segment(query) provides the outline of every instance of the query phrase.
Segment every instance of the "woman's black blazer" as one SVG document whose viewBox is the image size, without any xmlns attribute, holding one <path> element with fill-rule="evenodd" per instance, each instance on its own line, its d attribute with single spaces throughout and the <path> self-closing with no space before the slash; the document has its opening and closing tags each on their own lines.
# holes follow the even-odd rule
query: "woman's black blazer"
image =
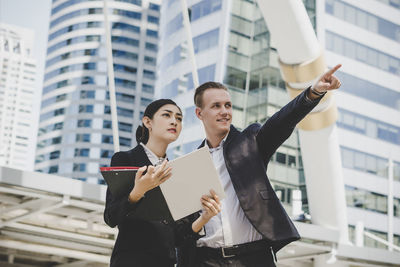
<svg viewBox="0 0 400 267">
<path fill-rule="evenodd" d="M 198 238 L 199 236 L 192 231 L 191 224 L 197 217 L 198 213 L 187 217 L 177 222 L 165 221 L 148 221 L 141 219 L 139 214 L 135 214 L 135 210 L 141 203 L 141 201 L 133 204 L 128 201 L 128 195 L 132 188 L 129 188 L 124 196 L 117 198 L 112 195 L 109 189 L 107 189 L 106 202 L 104 214 L 104 221 L 111 227 L 118 226 L 119 231 L 117 239 L 112 253 L 110 266 L 172 266 L 176 261 L 176 256 L 175 247 L 184 241 Z M 118 152 L 114 154 L 111 160 L 111 166 L 134 166 L 138 167 L 152 165 L 147 156 L 142 146 L 138 145 L 130 151 Z M 149 198 L 161 188 L 157 187 L 145 193 L 145 198 Z"/>
</svg>

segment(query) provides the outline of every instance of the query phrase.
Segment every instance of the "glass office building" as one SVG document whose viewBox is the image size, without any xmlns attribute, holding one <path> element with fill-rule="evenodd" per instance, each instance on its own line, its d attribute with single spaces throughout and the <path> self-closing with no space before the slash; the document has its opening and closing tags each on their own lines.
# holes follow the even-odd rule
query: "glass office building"
<svg viewBox="0 0 400 267">
<path fill-rule="evenodd" d="M 40 92 L 35 88 L 36 72 L 37 70 L 36 61 L 33 57 L 34 37 L 33 31 L 28 29 L 7 24 L 0 23 L 0 131 L 0 165 L 18 169 L 33 171 L 34 165 L 36 134 Z"/>
<path fill-rule="evenodd" d="M 399 142 L 400 138 L 399 87 L 400 15 L 398 2 L 392 1 L 371 1 L 361 7 L 357 1 L 321 0 L 303 1 L 319 39 L 325 50 L 328 66 L 341 62 L 344 66 L 339 73 L 343 86 L 337 94 L 339 113 L 338 125 L 348 209 L 348 218 L 351 235 L 357 220 L 367 220 L 366 229 L 385 238 L 387 231 L 387 166 L 390 155 L 394 163 L 394 188 L 400 189 L 400 155 Z M 253 122 L 262 123 L 290 100 L 285 90 L 285 84 L 280 74 L 276 48 L 255 1 L 235 0 L 229 1 L 203 0 L 199 1 L 187 1 L 189 10 L 193 42 L 200 84 L 210 80 L 222 82 L 229 87 L 233 102 L 233 124 L 240 129 Z M 158 78 L 156 86 L 156 96 L 174 98 L 184 110 L 184 129 L 180 138 L 169 151 L 170 158 L 187 153 L 196 148 L 204 138 L 204 130 L 195 115 L 193 100 L 194 89 L 184 27 L 182 21 L 182 8 L 179 0 L 166 0 L 161 8 L 160 35 L 161 46 L 158 56 Z M 305 182 L 297 131 L 277 151 L 269 164 L 268 175 L 277 193 L 288 212 L 292 215 L 293 191 L 301 191 L 303 212 L 308 210 Z M 400 225 L 400 190 L 394 192 L 394 225 Z M 399 244 L 399 230 L 395 226 L 394 243 Z M 379 246 L 376 242 L 366 238 L 365 243 L 369 246 Z"/>
<path fill-rule="evenodd" d="M 46 63 L 35 168 L 38 171 L 57 174 L 94 183 L 103 181 L 99 174 L 99 167 L 109 165 L 113 150 L 113 144 L 107 74 L 103 1 L 77 0 L 53 0 L 52 5 L 47 51 Z M 136 145 L 135 132 L 144 109 L 153 99 L 156 70 L 156 58 L 158 47 L 158 32 L 160 12 L 160 1 L 134 0 L 107 1 L 111 32 L 112 50 L 115 79 L 118 119 L 121 150 L 126 150 Z"/>
<path fill-rule="evenodd" d="M 356 1 L 327 0 L 321 2 L 319 26 L 319 39 L 325 46 L 328 65 L 332 66 L 338 62 L 344 63 L 338 75 L 342 81 L 342 87 L 337 94 L 337 103 L 339 110 L 339 117 L 337 122 L 342 160 L 350 233 L 353 234 L 357 221 L 364 221 L 366 230 L 387 240 L 388 224 L 388 169 L 389 161 L 393 162 L 393 202 L 394 244 L 400 245 L 400 85 L 400 1 L 390 0 L 386 1 L 378 0 L 363 3 Z M 371 239 L 366 238 L 365 245 L 386 247 Z"/>
</svg>

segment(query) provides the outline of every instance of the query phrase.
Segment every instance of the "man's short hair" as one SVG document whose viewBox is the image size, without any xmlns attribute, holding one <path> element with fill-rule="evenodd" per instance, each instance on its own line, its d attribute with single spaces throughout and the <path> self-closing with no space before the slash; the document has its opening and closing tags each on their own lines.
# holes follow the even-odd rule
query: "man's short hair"
<svg viewBox="0 0 400 267">
<path fill-rule="evenodd" d="M 194 96 L 194 102 L 197 107 L 202 107 L 203 103 L 202 102 L 203 99 L 202 99 L 204 92 L 208 89 L 222 89 L 228 91 L 227 87 L 222 84 L 218 82 L 214 82 L 210 81 L 202 84 L 198 87 L 196 88 Z"/>
</svg>

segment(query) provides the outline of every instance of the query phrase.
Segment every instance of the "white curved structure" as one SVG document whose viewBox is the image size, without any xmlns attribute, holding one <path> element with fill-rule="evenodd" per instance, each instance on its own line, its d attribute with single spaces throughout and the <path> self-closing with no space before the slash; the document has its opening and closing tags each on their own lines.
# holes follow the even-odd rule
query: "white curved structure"
<svg viewBox="0 0 400 267">
<path fill-rule="evenodd" d="M 341 243 L 348 243 L 348 232 L 345 197 L 341 161 L 335 122 L 336 109 L 334 99 L 331 95 L 326 95 L 328 99 L 319 104 L 308 117 L 300 125 L 300 140 L 305 174 L 307 185 L 307 193 L 312 222 L 316 224 L 339 230 Z M 321 49 L 302 2 L 293 0 L 283 0 L 281 1 L 258 1 L 260 9 L 271 32 L 271 38 L 276 44 L 281 63 L 281 71 L 289 89 L 293 94 L 297 94 L 296 89 L 300 90 L 309 85 L 325 71 L 326 67 L 320 57 L 323 57 Z M 281 19 L 282 14 L 285 14 L 285 19 Z"/>
</svg>

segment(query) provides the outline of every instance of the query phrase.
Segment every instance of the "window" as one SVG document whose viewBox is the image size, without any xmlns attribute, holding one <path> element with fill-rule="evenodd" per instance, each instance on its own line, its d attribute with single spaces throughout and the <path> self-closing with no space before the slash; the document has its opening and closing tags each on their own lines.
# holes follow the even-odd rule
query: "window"
<svg viewBox="0 0 400 267">
<path fill-rule="evenodd" d="M 122 131 L 128 132 L 132 132 L 132 124 L 127 123 L 119 122 L 119 130 Z"/>
<path fill-rule="evenodd" d="M 84 163 L 74 163 L 73 166 L 73 171 L 81 172 L 85 172 L 86 170 L 86 164 Z"/>
<path fill-rule="evenodd" d="M 216 29 L 200 35 L 194 38 L 193 39 L 193 44 L 195 53 L 198 53 L 205 50 L 213 47 L 217 45 L 218 43 L 218 39 L 219 29 Z"/>
<path fill-rule="evenodd" d="M 79 105 L 79 109 L 78 112 L 81 113 L 93 113 L 93 105 Z"/>
<path fill-rule="evenodd" d="M 76 142 L 90 142 L 91 136 L 90 138 L 90 134 L 84 134 L 80 133 L 82 134 L 76 134 Z"/>
<path fill-rule="evenodd" d="M 113 144 L 113 136 L 109 135 L 102 135 L 102 143 L 109 144 Z"/>
<path fill-rule="evenodd" d="M 48 173 L 57 173 L 58 171 L 58 165 L 52 165 L 54 166 L 50 166 L 49 169 Z"/>
<path fill-rule="evenodd" d="M 152 10 L 159 11 L 160 10 L 160 6 L 156 4 L 152 3 L 149 3 L 149 9 Z"/>
<path fill-rule="evenodd" d="M 378 139 L 395 144 L 400 145 L 400 127 L 399 127 L 386 123 L 352 112 L 343 109 L 339 109 L 339 117 L 337 123 L 338 126 L 370 137 Z"/>
<path fill-rule="evenodd" d="M 344 147 L 341 147 L 342 161 L 343 167 L 353 169 L 371 174 L 382 177 L 387 178 L 387 168 L 388 160 L 377 156 L 348 148 Z"/>
<path fill-rule="evenodd" d="M 141 98 L 141 105 L 147 107 L 152 101 L 152 99 L 145 98 Z"/>
<path fill-rule="evenodd" d="M 366 46 L 362 44 L 346 38 L 330 31 L 326 31 L 326 41 L 328 50 L 330 50 L 336 53 L 349 57 L 353 59 L 383 70 L 396 75 L 400 75 L 400 59 L 385 53 Z M 357 51 L 360 49 L 366 51 L 366 56 L 364 59 L 365 52 L 359 53 L 352 53 L 354 54 L 347 53 L 346 48 L 348 48 L 352 46 L 351 50 Z M 388 62 L 388 65 L 378 63 L 378 57 L 380 60 L 380 62 Z"/>
<path fill-rule="evenodd" d="M 147 70 L 144 70 L 143 72 L 143 76 L 146 78 L 154 80 L 155 78 L 155 72 Z"/>
<path fill-rule="evenodd" d="M 62 140 L 62 138 L 60 135 L 59 137 L 55 137 L 51 139 L 51 144 L 60 144 Z"/>
<path fill-rule="evenodd" d="M 111 158 L 114 152 L 112 151 L 114 150 L 106 150 L 102 149 L 101 152 L 101 158 Z"/>
<path fill-rule="evenodd" d="M 338 18 L 377 34 L 381 35 L 385 37 L 396 41 L 400 41 L 400 25 L 395 24 L 389 21 L 351 5 L 340 0 L 331 0 L 325 2 L 326 6 L 326 12 Z"/>
<path fill-rule="evenodd" d="M 89 91 L 85 90 L 81 90 L 80 94 L 80 98 L 83 99 L 94 99 L 95 97 L 95 91 L 91 90 Z"/>
<path fill-rule="evenodd" d="M 159 22 L 159 18 L 154 16 L 150 16 L 149 14 L 148 18 L 148 22 L 156 24 L 160 23 Z"/>
<path fill-rule="evenodd" d="M 77 125 L 78 128 L 90 128 L 92 124 L 92 120 L 88 119 L 83 119 L 85 120 L 81 119 L 83 120 L 78 120 Z"/>
<path fill-rule="evenodd" d="M 109 120 L 104 120 L 103 123 L 103 129 L 111 129 L 112 127 L 112 122 Z"/>
<path fill-rule="evenodd" d="M 90 149 L 86 148 L 76 148 L 75 151 L 74 156 L 77 157 L 89 157 L 89 153 Z"/>
<path fill-rule="evenodd" d="M 158 32 L 156 31 L 150 30 L 146 30 L 146 35 L 150 37 L 157 38 L 158 36 Z"/>
<path fill-rule="evenodd" d="M 156 58 L 147 56 L 145 56 L 144 59 L 145 63 L 150 65 L 155 66 L 156 64 Z"/>
<path fill-rule="evenodd" d="M 53 159 L 58 159 L 60 156 L 60 151 L 54 151 L 50 153 L 50 157 L 49 155 L 50 160 Z"/>
<path fill-rule="evenodd" d="M 129 138 L 120 137 L 119 140 L 121 146 L 126 146 L 130 147 L 131 145 L 131 139 Z"/>
<path fill-rule="evenodd" d="M 142 84 L 142 91 L 153 94 L 154 92 L 154 86 L 152 85 L 146 84 Z"/>
<path fill-rule="evenodd" d="M 191 16 L 191 20 L 194 21 L 198 19 L 214 12 L 220 10 L 222 5 L 222 1 L 220 0 L 204 0 L 192 6 L 191 11 L 192 9 Z"/>
<path fill-rule="evenodd" d="M 145 46 L 147 50 L 154 51 L 156 52 L 157 50 L 157 44 L 150 43 L 146 42 Z"/>
</svg>

